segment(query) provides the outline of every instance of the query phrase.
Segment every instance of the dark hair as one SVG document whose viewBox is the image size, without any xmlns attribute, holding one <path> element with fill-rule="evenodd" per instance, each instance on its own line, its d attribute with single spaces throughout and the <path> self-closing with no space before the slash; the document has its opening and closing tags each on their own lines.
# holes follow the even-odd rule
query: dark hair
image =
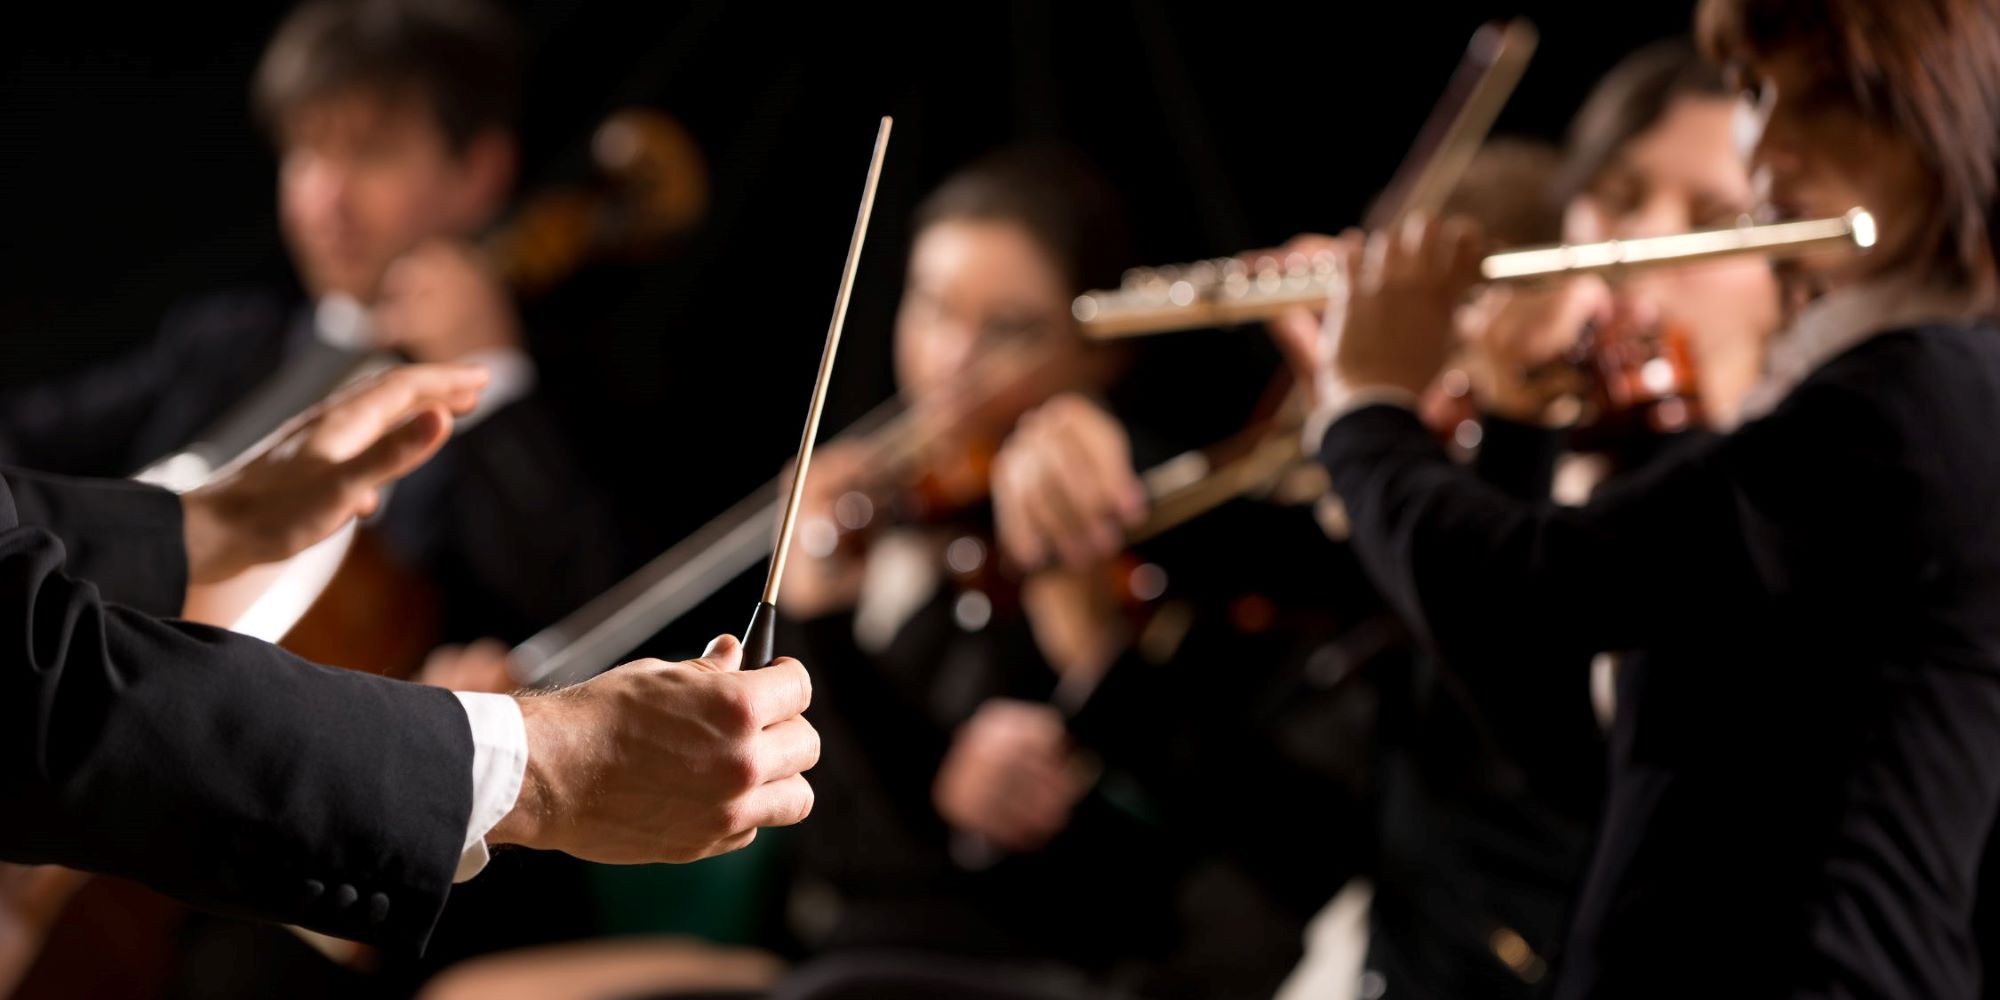
<svg viewBox="0 0 2000 1000">
<path fill-rule="evenodd" d="M 1115 285 L 1130 260 L 1127 228 L 1120 197 L 1104 177 L 1082 157 L 1066 147 L 1050 145 L 1011 146 L 985 155 L 950 176 L 919 205 L 913 219 L 917 233 L 941 222 L 961 220 L 1002 221 L 1017 223 L 1056 261 L 1073 292 Z"/>
<path fill-rule="evenodd" d="M 1689 39 L 1677 38 L 1651 43 L 1621 60 L 1596 84 L 1572 121 L 1567 135 L 1564 162 L 1556 183 L 1557 201 L 1565 203 L 1587 191 L 1625 145 L 1656 126 L 1678 100 L 1689 97 L 1729 98 L 1734 94 L 1720 70 L 1700 56 Z"/>
<path fill-rule="evenodd" d="M 1476 153 L 1467 169 L 1446 202 L 1441 214 L 1469 216 L 1479 221 L 1488 236 L 1500 246 L 1515 246 L 1552 242 L 1561 237 L 1562 204 L 1553 197 L 1553 182 L 1560 164 L 1560 154 L 1554 146 L 1542 140 L 1502 136 L 1489 139 Z"/>
<path fill-rule="evenodd" d="M 1936 197 L 1924 229 L 1935 264 L 1979 293 L 1990 308 L 1996 292 L 1995 260 L 2000 254 L 2000 181 L 2000 12 L 1987 0 L 1704 0 L 1697 11 L 1697 32 L 1710 57 L 1735 70 L 1786 51 L 1804 52 L 1823 75 L 1817 82 L 1834 92 L 1865 120 L 1910 141 L 1935 183 Z"/>
<path fill-rule="evenodd" d="M 310 0 L 287 15 L 264 52 L 252 88 L 253 111 L 269 135 L 281 139 L 285 118 L 310 103 L 359 93 L 394 100 L 415 100 L 425 102 L 453 150 L 461 150 L 482 131 L 512 128 L 521 89 L 523 49 L 513 20 L 503 9 L 481 0 Z"/>
</svg>

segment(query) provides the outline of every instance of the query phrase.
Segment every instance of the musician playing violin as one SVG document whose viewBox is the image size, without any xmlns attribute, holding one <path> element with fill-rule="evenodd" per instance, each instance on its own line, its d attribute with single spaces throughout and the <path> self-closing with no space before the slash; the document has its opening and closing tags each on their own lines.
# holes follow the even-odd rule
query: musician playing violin
<svg viewBox="0 0 2000 1000">
<path fill-rule="evenodd" d="M 555 413 L 537 388 L 537 375 L 512 298 L 468 241 L 492 225 L 508 202 L 517 167 L 513 117 L 521 85 L 521 40 L 506 13 L 483 0 L 319 0 L 296 9 L 281 25 L 264 54 L 253 85 L 253 108 L 277 149 L 277 214 L 295 281 L 193 298 L 170 310 L 157 338 L 134 353 L 59 381 L 0 396 L 0 457 L 35 468 L 98 476 L 127 475 L 191 442 L 288 365 L 317 352 L 379 347 L 421 361 L 466 361 L 488 368 L 488 397 L 437 460 L 399 487 L 381 524 L 392 557 L 437 585 L 444 606 L 440 640 L 461 641 L 489 634 L 516 639 L 577 606 L 615 579 L 617 536 Z"/>
<path fill-rule="evenodd" d="M 1134 983 L 1171 947 L 1178 872 L 1159 833 L 1129 808 L 1095 793 L 1089 759 L 1073 746 L 1049 698 L 1059 682 L 1001 593 L 958 585 L 975 561 L 997 559 L 985 513 L 986 466 L 973 469 L 974 515 L 901 521 L 815 546 L 812 523 L 839 524 L 859 495 L 881 509 L 913 509 L 880 486 L 879 449 L 865 442 L 824 444 L 816 457 L 780 607 L 793 618 L 779 646 L 815 656 L 816 723 L 827 742 L 818 771 L 817 827 L 801 831 L 801 868 L 813 907 L 805 936 L 820 957 L 799 971 L 803 983 L 833 976 L 858 996 L 942 995 L 977 986 L 993 995 L 1062 995 L 1063 984 Z M 1109 277 L 1124 263 L 1115 200 L 1102 180 L 1065 151 L 1033 146 L 992 153 L 947 180 L 919 208 L 895 338 L 899 395 L 914 414 L 953 400 L 985 407 L 972 438 L 998 439 L 1022 411 L 1060 391 L 1097 392 L 1116 363 L 1081 340 L 1068 310 L 1075 293 Z M 1020 368 L 1029 374 L 994 385 L 985 372 Z M 941 435 L 934 452 L 949 466 L 958 450 Z M 876 957 L 886 949 L 899 950 L 904 961 Z M 975 811 L 991 822 L 962 822 Z"/>
</svg>

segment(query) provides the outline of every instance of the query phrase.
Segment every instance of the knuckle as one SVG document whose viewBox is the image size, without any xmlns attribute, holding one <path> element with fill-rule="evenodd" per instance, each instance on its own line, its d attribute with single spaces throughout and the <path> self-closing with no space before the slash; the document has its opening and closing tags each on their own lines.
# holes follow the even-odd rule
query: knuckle
<svg viewBox="0 0 2000 1000">
<path fill-rule="evenodd" d="M 711 719 L 723 732 L 734 735 L 746 733 L 756 727 L 756 707 L 750 691 L 743 684 L 724 684 L 716 687 L 712 696 Z M 717 675 L 721 677 L 734 678 L 743 675 Z"/>
<path fill-rule="evenodd" d="M 754 821 L 747 803 L 739 798 L 723 803 L 714 814 L 714 835 L 716 839 L 725 839 L 738 835 L 744 830 L 754 828 Z"/>
<path fill-rule="evenodd" d="M 750 747 L 744 745 L 735 747 L 722 757 L 717 770 L 727 792 L 733 795 L 743 793 L 758 786 L 761 771 L 755 753 Z"/>
</svg>

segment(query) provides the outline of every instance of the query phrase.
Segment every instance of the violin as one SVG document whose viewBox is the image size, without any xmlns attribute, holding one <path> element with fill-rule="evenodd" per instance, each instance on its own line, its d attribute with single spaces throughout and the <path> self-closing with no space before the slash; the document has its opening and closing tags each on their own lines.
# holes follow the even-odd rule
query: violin
<svg viewBox="0 0 2000 1000">
<path fill-rule="evenodd" d="M 1679 433 L 1698 427 L 1703 421 L 1696 364 L 1687 329 L 1672 319 L 1642 326 L 1632 323 L 1590 324 L 1564 361 L 1586 377 L 1582 411 L 1571 434 L 1578 450 L 1603 450 L 1634 434 L 1663 435 Z"/>
</svg>

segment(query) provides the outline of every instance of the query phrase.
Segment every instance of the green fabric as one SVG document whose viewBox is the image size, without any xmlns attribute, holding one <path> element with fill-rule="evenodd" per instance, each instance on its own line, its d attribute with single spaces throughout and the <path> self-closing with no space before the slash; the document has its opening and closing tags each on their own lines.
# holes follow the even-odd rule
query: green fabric
<svg viewBox="0 0 2000 1000">
<path fill-rule="evenodd" d="M 663 933 L 694 935 L 721 944 L 765 945 L 771 938 L 782 909 L 782 863 L 787 830 L 763 830 L 749 848 L 686 865 L 589 866 L 588 875 L 600 929 L 605 935 Z"/>
</svg>

